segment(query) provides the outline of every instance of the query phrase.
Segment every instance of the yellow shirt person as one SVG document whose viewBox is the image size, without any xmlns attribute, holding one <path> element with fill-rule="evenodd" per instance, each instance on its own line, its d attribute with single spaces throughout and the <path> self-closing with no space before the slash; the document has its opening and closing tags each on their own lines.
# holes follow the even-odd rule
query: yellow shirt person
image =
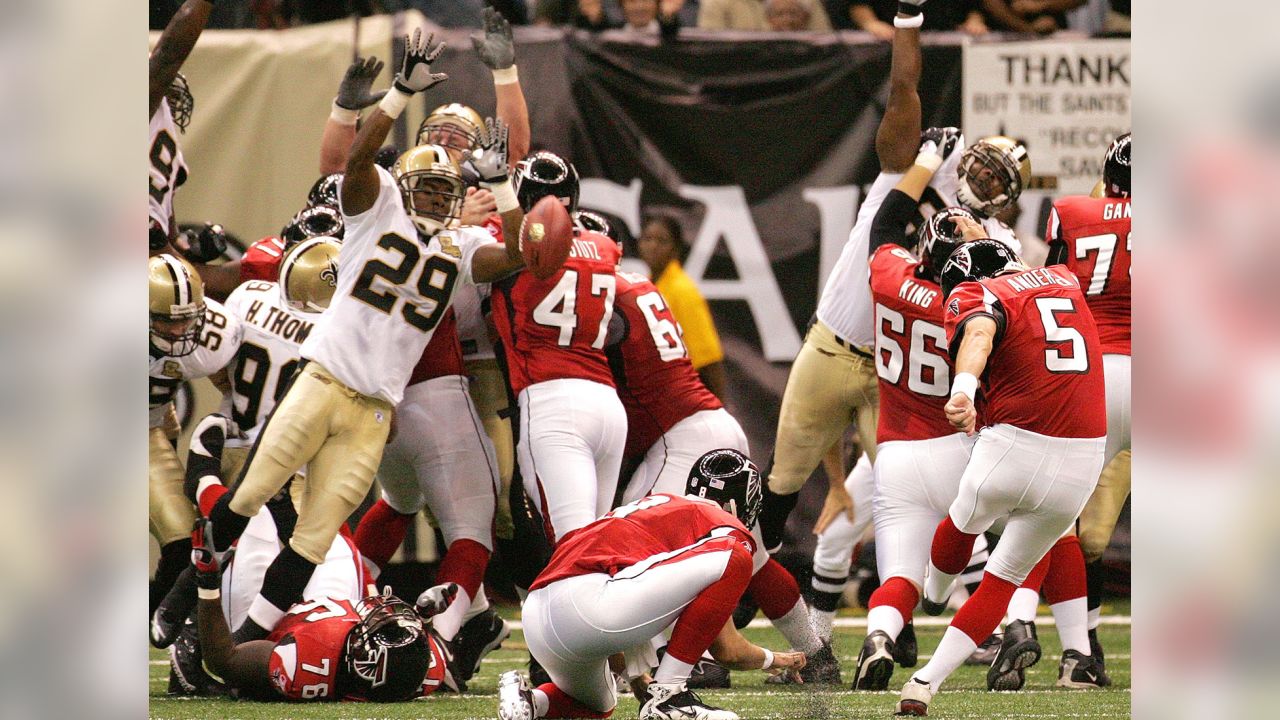
<svg viewBox="0 0 1280 720">
<path fill-rule="evenodd" d="M 683 339 L 694 367 L 709 390 L 719 398 L 724 399 L 725 382 L 722 347 L 707 303 L 694 282 L 684 271 L 679 259 L 687 250 L 680 227 L 673 218 L 663 215 L 652 215 L 645 218 L 638 243 L 640 256 L 649 266 L 655 284 L 683 330 Z"/>
</svg>

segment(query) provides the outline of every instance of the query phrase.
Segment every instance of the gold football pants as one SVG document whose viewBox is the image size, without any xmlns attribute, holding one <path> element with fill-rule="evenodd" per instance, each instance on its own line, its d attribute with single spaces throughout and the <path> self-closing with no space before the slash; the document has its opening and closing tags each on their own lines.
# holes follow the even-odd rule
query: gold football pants
<svg viewBox="0 0 1280 720">
<path fill-rule="evenodd" d="M 342 524 L 364 499 L 372 484 L 389 433 L 393 409 L 389 403 L 360 394 L 344 385 L 318 363 L 309 362 L 269 417 L 250 455 L 229 508 L 241 516 L 252 517 L 304 464 L 308 465 L 307 482 L 294 499 L 300 514 L 289 544 L 301 557 L 320 565 Z"/>
<path fill-rule="evenodd" d="M 1084 508 L 1079 519 L 1079 534 L 1081 546 L 1086 562 L 1093 562 L 1100 559 L 1109 543 L 1122 510 L 1131 489 L 1131 449 L 1126 449 L 1119 452 L 1111 462 L 1103 469 L 1097 486 Z"/>
<path fill-rule="evenodd" d="M 149 430 L 148 474 L 149 478 L 149 513 L 150 531 L 161 547 L 190 536 L 196 515 L 194 507 L 184 495 L 183 488 L 185 472 L 176 452 L 166 435 L 165 427 L 154 427 Z"/>
<path fill-rule="evenodd" d="M 495 359 L 477 359 L 466 363 L 466 371 L 470 378 L 470 395 L 487 434 L 493 444 L 498 464 L 501 486 L 498 496 L 495 517 L 495 531 L 498 538 L 509 539 L 513 536 L 513 529 L 509 496 L 514 464 L 513 434 L 510 419 L 499 416 L 499 412 L 507 409 L 510 405 L 505 379 Z"/>
<path fill-rule="evenodd" d="M 820 322 L 815 322 L 810 329 L 791 369 L 782 402 L 775 446 L 773 466 L 768 480 L 770 489 L 777 494 L 790 494 L 798 491 L 829 449 L 841 436 L 850 422 L 856 422 L 861 449 L 874 461 L 878 403 L 877 376 L 873 360 L 855 353 L 841 344 L 831 330 Z"/>
</svg>

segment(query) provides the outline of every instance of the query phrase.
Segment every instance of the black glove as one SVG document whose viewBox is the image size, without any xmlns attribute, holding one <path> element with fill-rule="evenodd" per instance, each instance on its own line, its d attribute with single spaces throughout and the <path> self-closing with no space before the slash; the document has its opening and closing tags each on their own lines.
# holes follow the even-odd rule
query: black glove
<svg viewBox="0 0 1280 720">
<path fill-rule="evenodd" d="M 186 258 L 196 263 L 206 263 L 219 258 L 223 255 L 227 247 L 227 239 L 225 230 L 219 223 L 206 223 L 200 231 L 185 230 L 180 233 L 180 237 L 184 240 L 187 247 L 183 253 Z"/>
<path fill-rule="evenodd" d="M 514 63 L 515 51 L 511 27 L 501 13 L 491 7 L 484 7 L 484 34 L 471 34 L 471 41 L 475 50 L 484 64 L 492 70 L 499 70 L 511 67 Z"/>
<path fill-rule="evenodd" d="M 394 86 L 403 93 L 412 95 L 448 79 L 448 75 L 444 73 L 431 73 L 430 64 L 436 59 L 445 46 L 444 41 L 432 47 L 433 34 L 429 35 L 423 41 L 421 29 L 416 29 L 411 37 L 405 36 L 405 51 L 401 69 L 394 81 Z"/>
<path fill-rule="evenodd" d="M 459 585 L 451 582 L 434 586 L 421 593 L 417 599 L 415 605 L 418 613 L 424 620 L 428 620 L 448 609 L 458 593 Z"/>
<path fill-rule="evenodd" d="M 927 0 L 899 0 L 898 5 L 898 12 L 903 15 L 912 16 L 921 14 L 922 10 L 921 7 Z"/>
<path fill-rule="evenodd" d="M 384 67 L 384 63 L 371 55 L 368 59 L 357 58 L 348 68 L 340 84 L 335 101 L 338 106 L 350 110 L 359 110 L 375 104 L 386 94 L 386 90 L 371 92 L 373 82 Z"/>
<path fill-rule="evenodd" d="M 955 127 L 931 127 L 924 130 L 921 135 L 921 144 L 918 152 L 923 153 L 927 152 L 939 155 L 944 162 L 955 150 L 961 144 L 963 137 L 961 130 Z"/>
<path fill-rule="evenodd" d="M 149 251 L 152 253 L 163 251 L 168 243 L 168 236 L 164 229 L 156 223 L 152 222 L 149 228 Z"/>
</svg>

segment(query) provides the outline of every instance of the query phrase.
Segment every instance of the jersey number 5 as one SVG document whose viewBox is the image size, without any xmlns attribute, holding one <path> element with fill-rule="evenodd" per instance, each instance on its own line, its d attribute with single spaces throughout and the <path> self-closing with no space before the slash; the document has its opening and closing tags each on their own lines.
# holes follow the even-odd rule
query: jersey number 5
<svg viewBox="0 0 1280 720">
<path fill-rule="evenodd" d="M 1045 363 L 1048 370 L 1053 373 L 1086 373 L 1089 368 L 1085 339 L 1077 329 L 1059 324 L 1060 318 L 1065 315 L 1073 315 L 1078 312 L 1072 299 L 1057 297 L 1043 297 L 1036 299 L 1035 303 L 1042 322 L 1048 347 L 1045 351 Z M 1069 342 L 1070 354 L 1064 355 L 1063 350 Z"/>
<path fill-rule="evenodd" d="M 385 233 L 377 243 L 378 247 L 400 253 L 401 261 L 394 266 L 378 259 L 370 259 L 362 269 L 352 290 L 353 297 L 387 314 L 392 314 L 400 296 L 388 290 L 374 290 L 373 283 L 379 277 L 392 287 L 406 285 L 421 260 L 421 252 L 416 244 L 395 233 Z M 431 332 L 440 321 L 448 304 L 459 271 L 456 263 L 439 254 L 432 254 L 427 257 L 418 279 L 417 290 L 423 298 L 432 302 L 429 307 L 406 299 L 400 311 L 405 320 L 414 327 L 424 332 Z"/>
</svg>

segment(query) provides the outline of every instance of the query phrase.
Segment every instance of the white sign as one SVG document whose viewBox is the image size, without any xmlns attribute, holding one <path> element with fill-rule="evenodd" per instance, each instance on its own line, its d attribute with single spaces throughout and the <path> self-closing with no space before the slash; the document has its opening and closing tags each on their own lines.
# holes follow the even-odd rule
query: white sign
<svg viewBox="0 0 1280 720">
<path fill-rule="evenodd" d="M 1101 177 L 1104 154 L 1112 138 L 1130 130 L 1131 42 L 1127 39 L 966 44 L 964 51 L 964 91 L 963 128 L 968 141 L 988 135 L 1004 134 L 1026 142 L 1035 177 L 1056 177 L 1059 194 L 1087 194 Z"/>
</svg>

